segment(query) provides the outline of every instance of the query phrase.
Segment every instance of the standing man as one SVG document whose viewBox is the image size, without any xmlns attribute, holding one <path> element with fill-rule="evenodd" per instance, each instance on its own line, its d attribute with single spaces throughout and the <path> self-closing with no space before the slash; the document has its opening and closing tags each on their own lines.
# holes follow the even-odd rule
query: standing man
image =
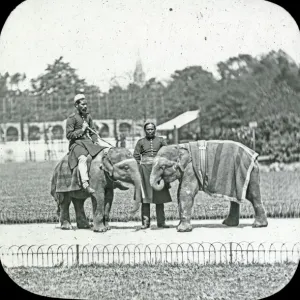
<svg viewBox="0 0 300 300">
<path fill-rule="evenodd" d="M 126 148 L 126 136 L 123 132 L 120 136 L 120 147 L 125 148 Z"/>
<path fill-rule="evenodd" d="M 172 202 L 168 187 L 169 186 L 165 186 L 161 191 L 156 191 L 151 187 L 150 182 L 150 175 L 151 173 L 153 160 L 160 148 L 167 145 L 166 141 L 161 137 L 155 137 L 156 128 L 155 124 L 151 123 L 144 124 L 145 138 L 140 139 L 137 143 L 135 147 L 133 156 L 136 159 L 140 166 L 139 168 L 141 173 L 143 189 L 145 194 L 145 198 L 143 200 L 141 212 L 142 220 L 142 229 L 150 228 L 150 203 L 156 204 L 157 227 L 161 228 L 170 228 L 165 224 L 164 203 Z"/>
<path fill-rule="evenodd" d="M 103 149 L 112 147 L 111 145 L 102 140 L 98 139 L 93 123 L 92 118 L 87 110 L 87 102 L 83 94 L 77 94 L 74 98 L 74 104 L 76 109 L 77 110 L 68 117 L 66 125 L 66 136 L 69 141 L 69 158 L 68 156 L 69 167 L 73 170 L 78 164 L 78 168 L 80 175 L 83 189 L 87 191 L 91 195 L 96 191 L 89 186 L 89 179 L 87 165 L 87 157 L 89 153 L 93 157 L 97 155 Z M 114 181 L 114 188 L 117 187 L 122 190 L 127 190 L 128 188 L 122 185 L 119 181 Z"/>
</svg>

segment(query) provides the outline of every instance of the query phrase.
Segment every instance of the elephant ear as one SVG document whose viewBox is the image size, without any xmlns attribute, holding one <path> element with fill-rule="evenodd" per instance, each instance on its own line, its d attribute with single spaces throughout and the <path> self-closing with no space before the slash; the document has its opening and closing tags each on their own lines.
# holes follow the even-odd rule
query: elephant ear
<svg viewBox="0 0 300 300">
<path fill-rule="evenodd" d="M 176 165 L 179 167 L 182 172 L 184 172 L 184 171 L 189 160 L 189 153 L 187 149 L 182 147 L 179 152 L 179 157 L 178 157 Z"/>
<path fill-rule="evenodd" d="M 176 163 L 176 165 L 183 173 L 185 168 L 186 167 L 184 167 L 180 158 L 179 157 Z"/>
<path fill-rule="evenodd" d="M 109 173 L 110 176 L 114 175 L 113 174 L 113 166 L 110 161 L 108 157 L 106 156 L 108 155 L 104 156 L 102 160 L 102 164 L 100 166 L 101 169 Z"/>
</svg>

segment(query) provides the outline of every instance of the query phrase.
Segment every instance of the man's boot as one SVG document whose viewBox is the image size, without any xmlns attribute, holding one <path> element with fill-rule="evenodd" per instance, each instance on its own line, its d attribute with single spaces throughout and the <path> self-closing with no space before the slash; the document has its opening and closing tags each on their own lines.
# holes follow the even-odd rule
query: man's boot
<svg viewBox="0 0 300 300">
<path fill-rule="evenodd" d="M 129 188 L 125 186 L 119 181 L 115 181 L 114 180 L 113 185 L 114 190 L 115 188 L 119 188 L 121 190 L 128 190 Z"/>
<path fill-rule="evenodd" d="M 142 203 L 141 215 L 142 223 L 141 229 L 145 229 L 150 228 L 150 204 L 148 203 Z"/>
<path fill-rule="evenodd" d="M 165 221 L 164 204 L 156 204 L 156 211 L 157 223 L 157 227 L 160 228 L 170 228 L 170 226 L 168 226 L 165 222 Z"/>
</svg>

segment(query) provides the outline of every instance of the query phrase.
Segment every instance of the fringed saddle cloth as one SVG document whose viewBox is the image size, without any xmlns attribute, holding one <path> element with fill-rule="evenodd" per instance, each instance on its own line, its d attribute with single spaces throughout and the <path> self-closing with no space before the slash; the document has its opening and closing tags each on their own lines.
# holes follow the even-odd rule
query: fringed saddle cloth
<svg viewBox="0 0 300 300">
<path fill-rule="evenodd" d="M 258 155 L 259 154 L 242 144 L 237 142 L 224 140 L 211 140 L 209 141 L 202 140 L 194 142 L 190 142 L 184 145 L 189 150 L 192 160 L 193 168 L 196 176 L 199 182 L 200 190 L 201 190 L 213 196 L 222 197 L 228 200 L 240 203 L 246 197 L 246 193 L 252 171 Z"/>
<path fill-rule="evenodd" d="M 60 193 L 63 192 L 77 191 L 82 189 L 78 170 L 78 166 L 74 168 L 73 173 L 71 170 L 69 166 L 68 160 L 68 156 L 67 153 L 57 165 L 55 168 L 53 178 L 52 176 L 51 190 L 51 194 L 54 192 Z M 87 165 L 88 163 L 88 170 L 90 169 L 91 159 L 90 155 L 89 157 L 88 155 Z"/>
<path fill-rule="evenodd" d="M 55 168 L 51 184 L 51 195 L 54 195 L 55 192 L 58 193 L 74 191 L 77 191 L 82 189 L 81 185 L 81 181 L 78 169 L 78 166 L 75 167 L 72 172 L 69 166 L 68 159 L 68 155 L 67 153 L 57 165 Z M 87 163 L 88 171 L 89 172 L 92 160 L 92 156 L 88 155 Z M 96 156 L 103 155 L 101 156 L 106 155 L 106 151 L 102 151 Z"/>
</svg>

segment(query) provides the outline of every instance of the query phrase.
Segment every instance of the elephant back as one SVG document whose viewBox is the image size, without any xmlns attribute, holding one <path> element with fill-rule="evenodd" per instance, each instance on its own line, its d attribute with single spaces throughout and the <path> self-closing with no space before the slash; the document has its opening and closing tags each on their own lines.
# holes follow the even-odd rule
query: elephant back
<svg viewBox="0 0 300 300">
<path fill-rule="evenodd" d="M 61 160 L 55 168 L 53 174 L 51 184 L 51 193 L 52 197 L 56 193 L 61 193 L 65 192 L 76 191 L 81 189 L 78 178 L 77 173 L 77 167 L 72 171 L 69 166 L 68 161 L 68 155 L 66 154 Z"/>
<path fill-rule="evenodd" d="M 205 167 L 197 170 L 202 173 L 202 177 L 204 182 L 204 191 L 212 195 L 222 197 L 239 203 L 243 200 L 245 200 L 246 193 L 251 173 L 255 164 L 258 155 L 256 152 L 242 144 L 234 141 L 220 140 L 211 140 L 206 142 L 205 153 Z M 189 148 L 198 153 L 191 153 L 193 166 L 195 168 L 199 168 L 200 164 L 203 167 L 203 163 L 196 162 L 196 160 L 201 158 L 200 154 L 202 150 L 196 142 L 196 146 Z"/>
</svg>

